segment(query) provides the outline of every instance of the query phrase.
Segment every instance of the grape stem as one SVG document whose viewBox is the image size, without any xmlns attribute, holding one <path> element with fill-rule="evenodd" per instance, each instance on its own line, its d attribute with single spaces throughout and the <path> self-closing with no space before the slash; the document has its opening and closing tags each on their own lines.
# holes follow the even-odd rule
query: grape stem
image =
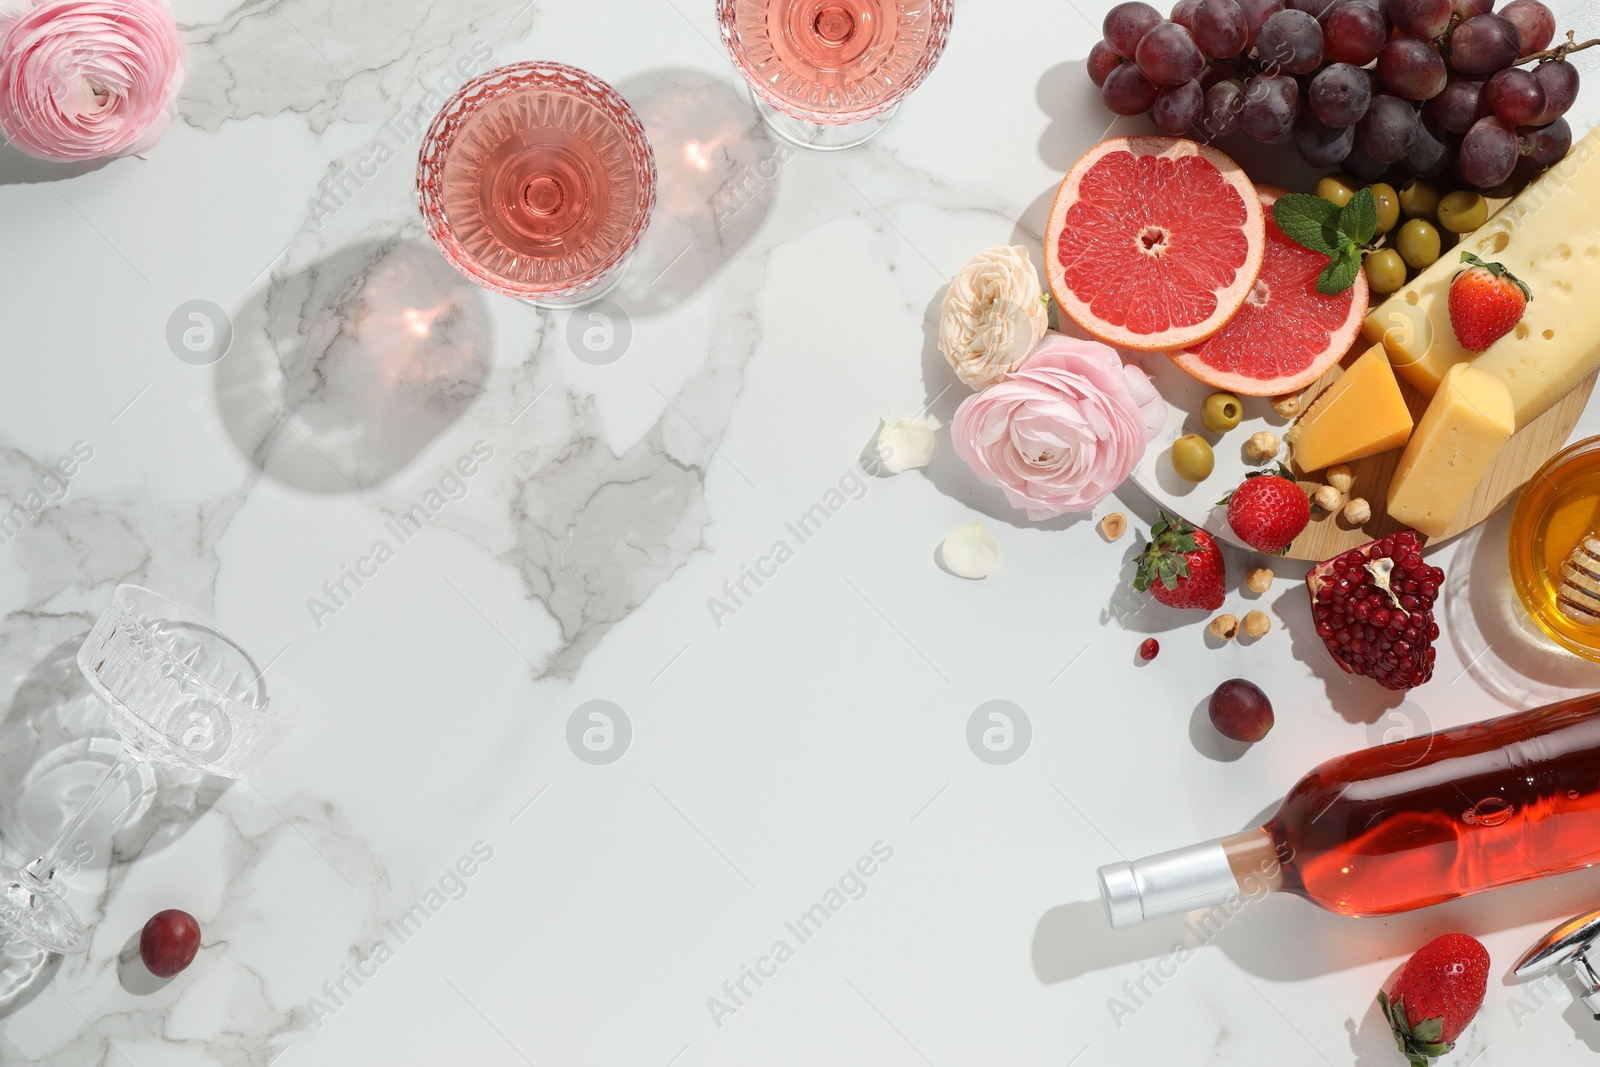
<svg viewBox="0 0 1600 1067">
<path fill-rule="evenodd" d="M 1519 66 L 1531 63 L 1554 59 L 1564 59 L 1567 55 L 1593 47 L 1600 46 L 1600 38 L 1593 39 L 1580 43 L 1576 42 L 1575 31 L 1568 31 L 1566 42 L 1553 48 L 1528 55 L 1517 60 L 1515 65 Z"/>
</svg>

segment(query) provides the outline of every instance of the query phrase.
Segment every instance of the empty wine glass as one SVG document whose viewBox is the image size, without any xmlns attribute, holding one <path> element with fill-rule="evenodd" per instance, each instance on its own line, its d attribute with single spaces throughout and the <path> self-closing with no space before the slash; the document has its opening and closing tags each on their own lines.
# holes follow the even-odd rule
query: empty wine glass
<svg viewBox="0 0 1600 1067">
<path fill-rule="evenodd" d="M 953 0 L 717 0 L 720 35 L 734 63 L 753 91 L 758 111 L 776 134 L 802 147 L 835 151 L 861 144 L 885 126 L 902 100 L 926 78 L 945 50 L 953 18 Z"/>
<path fill-rule="evenodd" d="M 648 224 L 657 193 L 654 153 L 637 114 L 612 87 L 585 71 L 559 63 L 524 62 L 491 70 L 468 82 L 446 102 L 428 130 L 420 150 L 417 180 L 420 208 L 428 232 L 447 260 L 464 276 L 483 287 L 545 307 L 574 307 L 597 299 L 616 284 Z"/>
<path fill-rule="evenodd" d="M 0 861 L 0 927 L 30 943 L 61 954 L 82 951 L 88 947 L 88 931 L 51 882 L 73 849 L 81 830 L 132 769 L 145 762 L 172 765 L 230 778 L 241 778 L 291 725 L 280 694 L 270 694 L 259 667 L 245 651 L 202 618 L 159 594 L 135 585 L 118 585 L 108 606 L 78 651 L 77 664 L 123 737 L 123 750 L 98 787 L 43 855 L 23 869 Z"/>
</svg>

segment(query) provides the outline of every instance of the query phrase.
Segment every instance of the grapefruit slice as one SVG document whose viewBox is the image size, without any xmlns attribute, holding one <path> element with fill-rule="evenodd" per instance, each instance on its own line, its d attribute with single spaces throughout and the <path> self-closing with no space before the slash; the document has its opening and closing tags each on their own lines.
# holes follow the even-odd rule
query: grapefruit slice
<svg viewBox="0 0 1600 1067">
<path fill-rule="evenodd" d="M 1368 308 L 1369 290 L 1364 272 L 1358 273 L 1355 284 L 1343 293 L 1328 297 L 1316 291 L 1317 277 L 1329 262 L 1327 257 L 1306 249 L 1287 238 L 1272 219 L 1271 207 L 1284 190 L 1264 185 L 1258 188 L 1266 219 L 1266 251 L 1260 274 L 1242 308 L 1221 331 L 1203 342 L 1172 353 L 1173 359 L 1190 375 L 1218 389 L 1240 395 L 1275 396 L 1295 392 L 1311 384 L 1342 360 L 1357 336 Z"/>
<path fill-rule="evenodd" d="M 1063 178 L 1045 230 L 1044 257 L 1050 286 L 1059 309 L 1092 337 L 1116 346 L 1143 351 L 1167 351 L 1195 345 L 1221 330 L 1244 303 L 1259 273 L 1264 253 L 1264 216 L 1253 184 L 1235 162 L 1211 147 L 1181 138 L 1125 137 L 1104 141 L 1085 154 Z"/>
</svg>

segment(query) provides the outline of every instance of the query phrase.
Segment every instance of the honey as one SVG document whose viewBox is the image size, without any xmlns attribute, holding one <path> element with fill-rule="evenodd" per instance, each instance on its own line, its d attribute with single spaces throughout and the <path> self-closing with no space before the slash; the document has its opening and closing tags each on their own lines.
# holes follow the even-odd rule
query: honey
<svg viewBox="0 0 1600 1067">
<path fill-rule="evenodd" d="M 1561 646 L 1585 658 L 1600 662 L 1600 625 L 1584 625 L 1561 610 L 1560 599 L 1564 581 L 1563 566 L 1588 536 L 1600 530 L 1600 436 L 1573 444 L 1554 457 L 1527 482 L 1514 509 L 1509 536 L 1509 552 L 1512 581 L 1523 604 L 1542 631 Z"/>
</svg>

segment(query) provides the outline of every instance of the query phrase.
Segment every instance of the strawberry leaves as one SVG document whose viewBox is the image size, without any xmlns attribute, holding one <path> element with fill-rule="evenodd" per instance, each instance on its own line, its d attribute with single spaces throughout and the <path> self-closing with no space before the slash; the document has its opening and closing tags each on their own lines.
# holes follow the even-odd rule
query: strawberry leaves
<svg viewBox="0 0 1600 1067">
<path fill-rule="evenodd" d="M 1469 266 L 1458 272 L 1457 278 L 1475 268 L 1481 268 L 1487 271 L 1496 278 L 1503 278 L 1512 283 L 1520 289 L 1526 301 L 1532 301 L 1533 295 L 1527 284 L 1508 270 L 1504 265 L 1497 262 L 1486 262 L 1477 256 L 1469 252 L 1462 252 L 1461 261 Z"/>
<path fill-rule="evenodd" d="M 1327 256 L 1330 262 L 1318 277 L 1317 291 L 1325 295 L 1336 295 L 1350 289 L 1362 269 L 1363 250 L 1373 241 L 1377 226 L 1377 202 L 1370 189 L 1362 188 L 1342 209 L 1319 197 L 1303 194 L 1284 194 L 1273 205 L 1273 219 L 1285 236 L 1311 251 Z"/>
<path fill-rule="evenodd" d="M 1428 1067 L 1428 1059 L 1441 1056 L 1453 1050 L 1454 1044 L 1442 1041 L 1443 1023 L 1439 1018 L 1426 1019 L 1413 1026 L 1408 1020 L 1402 997 L 1396 997 L 1392 1001 L 1381 991 L 1376 995 L 1379 1005 L 1394 1034 L 1397 1046 L 1412 1067 Z"/>
<path fill-rule="evenodd" d="M 1151 527 L 1151 540 L 1145 554 L 1140 558 L 1133 585 L 1136 591 L 1146 592 L 1155 581 L 1159 581 L 1168 591 L 1176 589 L 1180 579 L 1188 577 L 1189 570 L 1187 554 L 1198 550 L 1193 527 L 1181 520 L 1173 518 L 1163 511 L 1159 513 L 1160 519 Z"/>
</svg>

